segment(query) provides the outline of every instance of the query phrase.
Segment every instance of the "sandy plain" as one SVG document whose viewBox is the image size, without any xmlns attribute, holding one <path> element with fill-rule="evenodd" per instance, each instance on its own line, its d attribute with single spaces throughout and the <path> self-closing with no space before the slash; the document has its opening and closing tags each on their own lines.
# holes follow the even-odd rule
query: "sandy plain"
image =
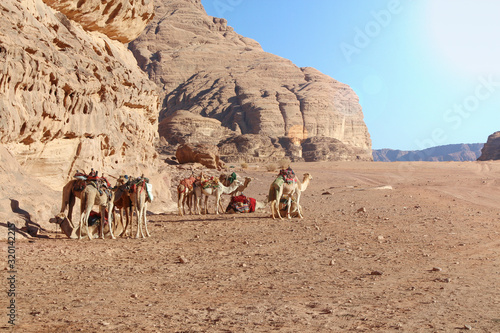
<svg viewBox="0 0 500 333">
<path fill-rule="evenodd" d="M 298 176 L 308 171 L 314 177 L 301 199 L 305 219 L 271 220 L 269 211 L 234 215 L 190 215 L 181 217 L 174 214 L 148 215 L 151 238 L 83 241 L 69 240 L 55 229 L 40 232 L 40 239 L 16 239 L 16 326 L 8 325 L 7 292 L 0 300 L 2 331 L 27 332 L 398 332 L 457 332 L 468 330 L 479 332 L 500 332 L 500 190 L 500 162 L 388 163 L 321 162 L 291 164 Z M 251 166 L 237 173 L 254 177 L 245 194 L 263 201 L 276 173 Z M 2 243 L 4 279 L 2 290 L 8 290 L 7 244 Z"/>
</svg>

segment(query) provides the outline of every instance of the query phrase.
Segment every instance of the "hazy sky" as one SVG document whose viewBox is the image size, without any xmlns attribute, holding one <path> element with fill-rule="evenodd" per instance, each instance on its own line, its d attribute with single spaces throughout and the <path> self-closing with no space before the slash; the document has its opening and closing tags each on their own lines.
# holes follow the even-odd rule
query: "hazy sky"
<svg viewBox="0 0 500 333">
<path fill-rule="evenodd" d="M 421 149 L 444 144 L 486 142 L 488 135 L 500 129 L 500 1 L 493 0 L 251 0 L 201 0 L 209 15 L 226 18 L 236 32 L 259 42 L 265 51 L 290 59 L 299 67 L 313 67 L 334 78 L 351 86 L 359 97 L 374 148 Z"/>
</svg>

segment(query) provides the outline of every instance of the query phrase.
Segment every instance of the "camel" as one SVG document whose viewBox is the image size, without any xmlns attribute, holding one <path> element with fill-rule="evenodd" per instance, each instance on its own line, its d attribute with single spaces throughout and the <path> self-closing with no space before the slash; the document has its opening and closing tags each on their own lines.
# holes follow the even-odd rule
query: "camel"
<svg viewBox="0 0 500 333">
<path fill-rule="evenodd" d="M 301 192 L 299 186 L 300 183 L 295 176 L 296 181 L 288 184 L 280 174 L 276 179 L 270 186 L 268 201 L 271 202 L 271 206 L 272 216 L 275 220 L 275 211 L 280 219 L 282 219 L 279 208 L 281 198 L 284 196 L 288 197 L 288 205 L 287 216 L 290 220 L 290 210 L 292 198 L 294 195 L 296 198 L 296 204 L 298 209 L 298 213 L 299 217 L 303 217 L 300 211 L 300 194 Z M 306 189 L 312 177 L 309 173 L 306 173 L 302 176 L 304 177 L 301 186 L 300 184 L 301 188 Z"/>
<path fill-rule="evenodd" d="M 241 184 L 240 182 L 236 180 L 228 187 L 224 186 L 223 184 L 219 183 L 214 187 L 210 187 L 204 188 L 201 186 L 195 186 L 196 203 L 199 213 L 199 207 L 202 195 L 205 195 L 205 199 L 204 210 L 207 215 L 208 213 L 208 196 L 216 196 L 215 212 L 218 216 L 219 212 L 219 207 L 223 209 L 221 206 L 221 194 L 229 194 L 236 190 Z"/>
<path fill-rule="evenodd" d="M 132 220 L 132 204 L 127 186 L 128 180 L 128 176 L 120 176 L 117 180 L 115 187 L 115 193 L 114 206 L 119 210 L 120 218 L 120 222 L 122 227 L 120 232 L 117 236 L 126 236 L 126 232 Z M 115 216 L 115 212 L 113 210 L 113 214 L 115 223 L 114 227 L 116 228 L 117 220 Z M 124 214 L 126 221 L 124 226 L 123 218 Z"/>
<path fill-rule="evenodd" d="M 180 216 L 185 215 L 185 208 L 186 200 L 189 209 L 189 213 L 192 214 L 192 199 L 194 191 L 194 183 L 197 179 L 193 176 L 183 179 L 177 187 L 178 201 L 178 211 Z"/>
<path fill-rule="evenodd" d="M 230 193 L 231 196 L 235 196 L 242 193 L 245 190 L 252 179 L 253 178 L 247 177 L 245 177 L 245 181 L 244 184 L 242 184 L 234 191 Z"/>
<path fill-rule="evenodd" d="M 297 206 L 296 198 L 292 197 L 290 209 L 290 216 L 293 217 L 298 217 L 303 218 L 302 210 L 302 206 L 301 205 Z M 309 181 L 305 182 L 302 182 L 298 184 L 298 189 L 300 193 L 304 192 L 307 188 L 310 181 L 311 180 L 313 179 L 311 175 L 309 175 Z M 287 205 L 283 205 L 283 207 L 280 206 L 280 213 L 286 213 L 287 209 Z"/>
<path fill-rule="evenodd" d="M 50 222 L 58 224 L 63 232 L 68 238 L 73 239 L 78 239 L 78 234 L 80 233 L 80 229 L 77 224 L 76 228 L 72 221 L 69 220 L 65 213 L 60 213 L 56 215 L 55 219 L 51 219 Z M 95 238 L 99 237 L 100 228 L 99 224 L 95 224 L 88 227 L 91 237 Z M 121 234 L 123 231 L 123 226 L 117 223 L 113 223 L 113 234 Z M 88 236 L 84 227 L 81 231 L 82 236 Z M 108 229 L 105 233 L 105 237 L 110 237 L 110 232 Z"/>
<path fill-rule="evenodd" d="M 94 205 L 98 205 L 100 208 L 101 219 L 100 228 L 100 237 L 104 240 L 103 226 L 104 228 L 106 209 L 108 214 L 108 219 L 110 234 L 112 239 L 116 239 L 113 234 L 112 227 L 112 215 L 114 196 L 113 192 L 111 196 L 111 200 L 103 191 L 102 195 L 97 188 L 89 184 L 83 191 L 81 197 L 81 215 L 79 227 L 79 239 L 82 239 L 82 228 L 85 224 L 86 230 L 87 235 L 91 241 L 92 237 L 89 231 L 88 221 L 90 213 Z"/>
<path fill-rule="evenodd" d="M 71 179 L 63 188 L 62 204 L 61 207 L 60 214 L 65 212 L 67 206 L 68 210 L 67 216 L 70 221 L 72 221 L 72 216 L 73 208 L 75 204 L 77 198 L 81 199 L 81 194 L 86 185 L 85 180 L 77 179 Z"/>
<path fill-rule="evenodd" d="M 145 238 L 142 227 L 144 223 L 144 228 L 146 232 L 147 237 L 151 237 L 147 227 L 147 219 L 146 215 L 147 209 L 147 202 L 148 204 L 146 189 L 146 180 L 142 176 L 137 184 L 137 188 L 130 193 L 130 197 L 132 204 L 135 209 L 136 214 L 138 222 L 137 232 L 135 238 L 139 238 L 139 234 L 141 234 L 142 238 Z"/>
</svg>

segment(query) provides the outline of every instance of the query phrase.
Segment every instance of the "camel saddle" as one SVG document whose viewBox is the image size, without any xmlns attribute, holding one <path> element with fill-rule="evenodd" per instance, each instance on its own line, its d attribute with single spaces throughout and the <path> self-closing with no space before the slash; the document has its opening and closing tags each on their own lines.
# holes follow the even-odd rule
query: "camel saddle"
<svg viewBox="0 0 500 333">
<path fill-rule="evenodd" d="M 282 176 L 284 181 L 288 184 L 294 183 L 297 182 L 297 179 L 293 170 L 290 167 L 286 169 L 281 169 L 278 176 Z"/>
<path fill-rule="evenodd" d="M 196 180 L 197 179 L 193 176 L 190 177 L 182 180 L 181 180 L 180 184 L 184 185 L 187 188 L 191 191 L 193 190 L 193 186 Z"/>
<path fill-rule="evenodd" d="M 226 212 L 227 212 L 232 209 L 237 213 L 244 213 L 255 212 L 256 202 L 255 198 L 250 198 L 243 195 L 239 195 L 241 196 L 236 196 L 232 197 L 230 202 L 227 208 L 226 207 Z"/>
</svg>

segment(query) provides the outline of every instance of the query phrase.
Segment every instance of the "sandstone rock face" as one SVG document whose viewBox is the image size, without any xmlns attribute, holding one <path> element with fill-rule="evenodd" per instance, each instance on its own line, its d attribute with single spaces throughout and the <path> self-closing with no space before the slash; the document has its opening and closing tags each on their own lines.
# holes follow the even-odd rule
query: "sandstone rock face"
<svg viewBox="0 0 500 333">
<path fill-rule="evenodd" d="M 214 145 L 218 143 L 220 138 L 230 134 L 229 130 L 221 126 L 221 122 L 216 119 L 205 117 L 185 111 L 179 111 L 169 116 L 162 121 L 159 126 L 159 133 L 161 137 L 166 139 L 170 144 L 195 143 L 201 142 Z"/>
<path fill-rule="evenodd" d="M 112 39 L 117 40 L 123 43 L 127 43 L 138 37 L 154 16 L 153 9 L 153 0 L 81 0 L 77 1 L 69 0 L 42 0 L 49 6 L 65 15 L 71 20 L 79 23 L 86 31 L 97 31 L 102 33 Z"/>
<path fill-rule="evenodd" d="M 224 166 L 223 162 L 220 159 L 218 148 L 215 146 L 207 144 L 191 144 L 187 143 L 179 146 L 176 152 L 176 157 L 180 164 L 189 163 L 199 163 L 208 168 L 213 169 L 219 169 Z"/>
<path fill-rule="evenodd" d="M 267 136 L 252 134 L 243 135 L 232 137 L 221 141 L 218 146 L 221 157 L 225 162 L 267 162 L 267 161 L 280 159 L 285 157 L 285 153 L 277 141 Z"/>
<path fill-rule="evenodd" d="M 371 161 L 372 159 L 366 155 L 365 150 L 345 144 L 342 142 L 334 138 L 320 137 L 307 138 L 302 144 L 303 150 L 303 157 L 306 162 L 321 161 Z"/>
<path fill-rule="evenodd" d="M 161 189 L 168 185 L 168 171 L 159 171 L 160 164 L 153 145 L 158 140 L 158 97 L 157 88 L 138 66 L 132 54 L 123 44 L 97 32 L 86 32 L 81 26 L 46 5 L 40 0 L 7 1 L 0 3 L 0 55 L 0 143 L 16 159 L 23 174 L 33 179 L 33 184 L 41 183 L 52 191 L 58 191 L 56 196 L 33 197 L 20 191 L 16 199 L 23 208 L 23 201 L 42 200 L 48 203 L 54 212 L 58 211 L 61 199 L 60 192 L 63 186 L 73 175 L 76 169 L 89 171 L 91 167 L 107 175 L 117 176 L 123 173 L 136 176 L 144 174 L 154 182 L 155 195 L 158 200 L 152 205 L 166 206 L 170 199 L 170 192 Z M 30 212 L 32 220 L 45 222 L 45 211 Z"/>
<path fill-rule="evenodd" d="M 207 16 L 199 0 L 170 0 L 159 3 L 155 11 L 155 18 L 140 37 L 129 45 L 140 65 L 163 90 L 160 122 L 181 110 L 219 120 L 222 126 L 232 131 L 233 135 L 256 134 L 275 138 L 286 137 L 294 141 L 297 147 L 306 139 L 312 137 L 323 137 L 335 139 L 363 153 L 365 159 L 371 159 L 371 141 L 365 124 L 358 98 L 351 88 L 311 68 L 299 68 L 290 61 L 263 51 L 258 43 L 235 33 L 225 20 Z M 214 137 L 219 140 L 226 139 L 214 133 Z"/>
<path fill-rule="evenodd" d="M 488 137 L 487 143 L 483 147 L 481 156 L 477 159 L 480 161 L 493 160 L 499 160 L 500 158 L 500 131 L 494 133 Z"/>
</svg>

